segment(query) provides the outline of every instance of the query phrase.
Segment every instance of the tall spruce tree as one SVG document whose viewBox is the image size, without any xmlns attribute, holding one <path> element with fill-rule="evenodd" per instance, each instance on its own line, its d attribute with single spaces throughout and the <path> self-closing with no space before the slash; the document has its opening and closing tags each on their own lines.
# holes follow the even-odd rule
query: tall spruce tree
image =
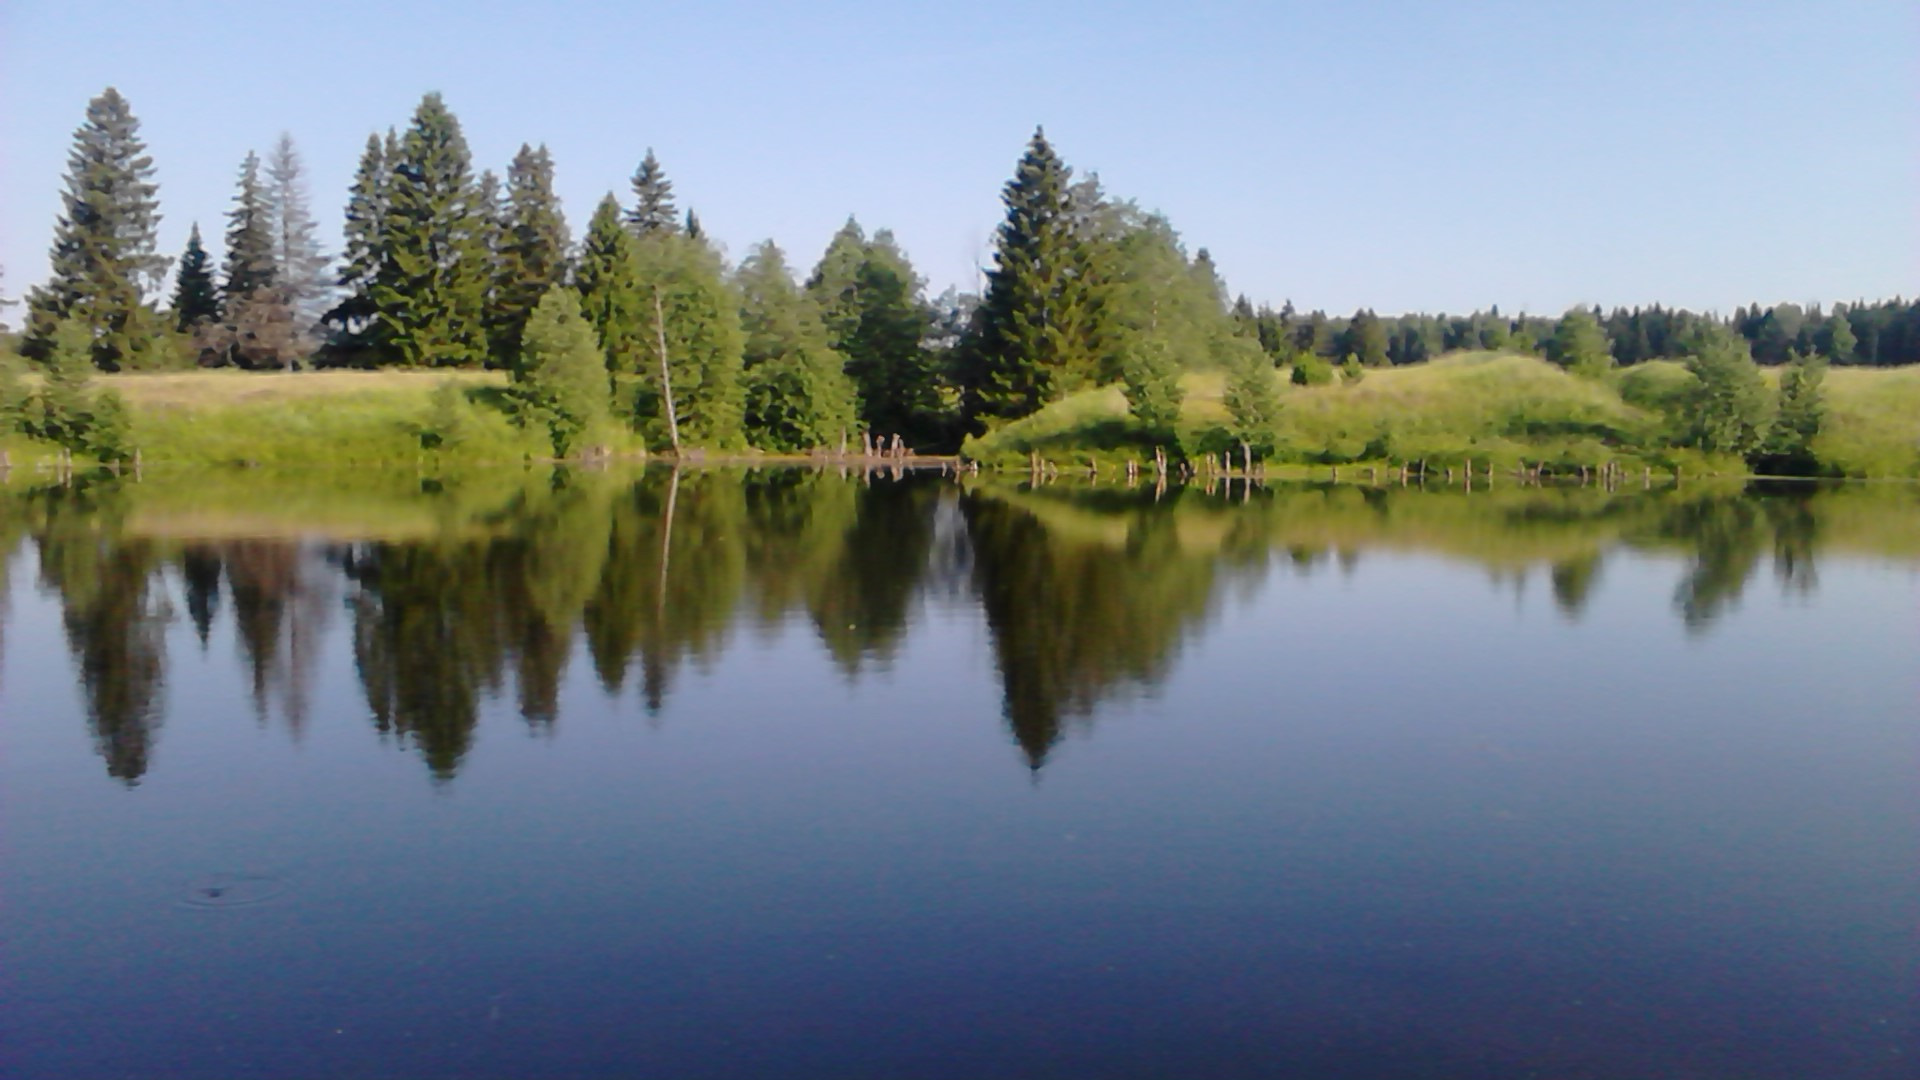
<svg viewBox="0 0 1920 1080">
<path fill-rule="evenodd" d="M 765 449 L 790 452 L 838 444 L 856 431 L 854 387 L 846 375 L 844 358 L 831 347 L 814 300 L 795 285 L 781 249 L 770 240 L 758 245 L 736 271 L 735 284 L 741 300 L 746 425 L 751 441 Z"/>
<path fill-rule="evenodd" d="M 222 293 L 224 304 L 229 307 L 259 291 L 271 288 L 275 283 L 275 231 L 272 205 L 260 175 L 260 162 L 257 154 L 249 152 L 242 164 L 234 195 L 232 208 L 228 211 Z"/>
<path fill-rule="evenodd" d="M 627 217 L 630 228 L 637 236 L 652 233 L 674 234 L 681 230 L 672 193 L 672 186 L 650 146 L 631 181 L 635 202 Z"/>
<path fill-rule="evenodd" d="M 273 227 L 272 261 L 275 283 L 281 298 L 292 313 L 293 321 L 309 349 L 315 343 L 312 337 L 326 309 L 331 290 L 328 278 L 328 261 L 317 235 L 317 226 L 312 216 L 304 165 L 290 134 L 282 132 L 266 162 L 267 190 Z"/>
<path fill-rule="evenodd" d="M 379 331 L 375 344 L 379 361 L 410 367 L 477 365 L 485 359 L 484 306 L 491 271 L 483 259 L 485 218 L 481 212 L 468 149 L 458 121 L 437 92 L 425 95 L 388 165 L 390 170 L 381 238 L 381 261 L 370 294 Z"/>
<path fill-rule="evenodd" d="M 204 247 L 199 229 L 196 222 L 191 227 L 187 244 L 177 266 L 175 286 L 169 307 L 176 330 L 186 332 L 198 324 L 215 322 L 220 316 L 219 294 L 210 257 Z"/>
<path fill-rule="evenodd" d="M 139 124 L 125 99 L 111 86 L 89 103 L 85 121 L 75 132 L 50 259 L 49 280 L 30 291 L 23 354 L 42 360 L 52 351 L 52 334 L 63 320 L 76 317 L 91 329 L 93 363 L 108 370 L 152 365 L 162 356 L 157 335 L 163 322 L 146 298 L 160 288 L 169 261 L 156 253 L 156 230 L 159 218 L 153 162 L 138 134 Z"/>
<path fill-rule="evenodd" d="M 637 374 L 642 355 L 652 349 L 640 340 L 643 326 L 640 269 L 635 239 L 624 227 L 621 208 L 611 192 L 597 206 L 584 238 L 574 276 L 574 285 L 580 296 L 582 314 L 597 334 L 604 363 L 610 374 Z"/>
<path fill-rule="evenodd" d="M 324 318 L 337 331 L 333 349 L 338 357 L 357 363 L 366 363 L 376 335 L 375 308 L 372 293 L 383 257 L 391 160 L 397 159 L 397 139 L 391 128 L 384 139 L 376 133 L 369 136 L 348 196 L 341 266 L 336 283 L 345 293 Z"/>
<path fill-rule="evenodd" d="M 508 168 L 503 227 L 495 263 L 495 274 L 489 326 L 494 365 L 511 369 L 516 364 L 523 328 L 534 307 L 551 287 L 566 280 L 570 238 L 555 188 L 552 158 L 545 145 L 534 148 L 523 144 Z"/>
<path fill-rule="evenodd" d="M 1007 216 L 998 230 L 995 258 L 980 311 L 977 340 L 966 351 L 972 367 L 964 376 L 967 416 L 976 426 L 989 419 L 1022 417 L 1094 379 L 1097 367 L 1092 283 L 1071 212 L 1070 173 L 1041 130 L 1037 129 L 1012 178 L 1002 191 Z"/>
</svg>

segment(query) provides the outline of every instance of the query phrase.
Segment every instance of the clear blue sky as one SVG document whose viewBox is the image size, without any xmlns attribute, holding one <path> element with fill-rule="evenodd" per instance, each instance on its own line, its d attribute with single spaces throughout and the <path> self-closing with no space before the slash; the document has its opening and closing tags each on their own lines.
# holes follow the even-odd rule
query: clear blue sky
<svg viewBox="0 0 1920 1080">
<path fill-rule="evenodd" d="M 1192 248 L 1209 247 L 1236 292 L 1324 309 L 1560 311 L 1573 302 L 1728 309 L 1742 302 L 1880 297 L 1920 292 L 1920 11 L 1912 2 L 1558 3 L 817 3 L 181 3 L 8 1 L 0 14 L 0 250 L 10 296 L 42 278 L 68 142 L 91 96 L 114 84 L 131 100 L 160 171 L 163 251 L 176 256 L 194 219 L 216 241 L 239 160 L 289 130 L 309 162 L 315 209 L 335 249 L 346 184 L 368 132 L 404 124 L 423 91 L 440 90 L 462 121 L 478 166 L 502 168 L 522 141 L 548 143 L 576 235 L 604 191 L 621 192 L 647 146 L 655 147 L 681 198 L 735 257 L 770 235 L 806 268 L 847 214 L 894 231 L 933 286 L 970 285 L 999 218 L 998 192 L 1037 122 L 1076 169 L 1098 171 L 1110 191 L 1166 212 Z"/>
</svg>

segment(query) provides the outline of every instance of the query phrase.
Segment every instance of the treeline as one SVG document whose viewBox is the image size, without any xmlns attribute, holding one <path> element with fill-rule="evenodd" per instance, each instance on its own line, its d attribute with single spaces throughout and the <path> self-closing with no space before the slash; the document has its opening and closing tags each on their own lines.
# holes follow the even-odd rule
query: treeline
<svg viewBox="0 0 1920 1080">
<path fill-rule="evenodd" d="M 1006 211 L 981 296 L 951 290 L 934 299 L 891 234 L 848 221 L 802 280 L 771 239 L 731 264 L 677 199 L 662 163 L 648 150 L 622 198 L 608 193 L 576 242 L 554 191 L 554 162 L 544 146 L 523 145 L 501 174 L 476 168 L 456 118 L 437 94 L 426 95 L 405 127 L 369 136 L 347 198 L 342 252 L 329 260 L 318 241 L 299 155 L 289 138 L 241 164 L 218 267 L 194 225 L 163 309 L 156 304 L 170 261 L 155 252 L 159 188 L 128 102 L 111 88 L 93 101 L 74 142 L 48 282 L 31 292 L 21 352 L 45 364 L 66 321 L 85 326 L 93 365 L 107 371 L 229 366 L 257 369 L 316 367 L 494 368 L 511 374 L 515 415 L 548 431 L 561 455 L 635 438 L 659 449 L 753 447 L 792 452 L 898 436 L 917 449 L 941 449 L 1088 386 L 1120 383 L 1147 438 L 1165 441 L 1180 413 L 1182 372 L 1224 369 L 1237 428 L 1271 427 L 1273 369 L 1291 366 L 1295 382 L 1329 382 L 1336 363 L 1355 381 L 1367 367 L 1415 363 L 1463 347 L 1534 352 L 1583 370 L 1699 353 L 1702 340 L 1739 341 L 1762 364 L 1818 357 L 1840 364 L 1920 363 L 1920 303 L 1741 309 L 1729 319 L 1658 307 L 1607 312 L 1577 308 L 1558 319 L 1500 314 L 1333 317 L 1235 301 L 1204 248 L 1190 256 L 1169 222 L 1076 177 L 1038 130 L 1002 193 Z"/>
</svg>

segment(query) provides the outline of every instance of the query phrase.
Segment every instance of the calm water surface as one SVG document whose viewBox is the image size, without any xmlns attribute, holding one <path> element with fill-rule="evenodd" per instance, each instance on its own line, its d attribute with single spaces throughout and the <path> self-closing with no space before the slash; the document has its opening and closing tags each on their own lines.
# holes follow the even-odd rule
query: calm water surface
<svg viewBox="0 0 1920 1080">
<path fill-rule="evenodd" d="M 1780 492 L 1299 488 L 1136 491 L 817 475 L 812 472 L 557 474 L 21 486 L 0 504 L 0 1073 L 17 1078 L 334 1076 L 1638 1078 L 1908 1079 L 1920 1074 L 1920 495 L 1905 487 Z"/>
</svg>

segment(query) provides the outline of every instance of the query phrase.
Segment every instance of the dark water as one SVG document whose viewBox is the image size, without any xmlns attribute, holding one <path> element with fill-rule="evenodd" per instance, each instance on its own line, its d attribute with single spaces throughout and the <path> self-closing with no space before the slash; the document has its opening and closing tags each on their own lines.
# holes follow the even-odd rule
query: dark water
<svg viewBox="0 0 1920 1080">
<path fill-rule="evenodd" d="M 77 486 L 0 495 L 0 598 L 0 1071 L 11 1077 L 651 1076 L 716 1077 L 1910 1078 L 1920 1074 L 1920 497 L 1912 489 L 1436 492 L 1309 488 L 1143 491 L 960 487 L 933 478 L 861 481 L 797 472 L 374 479 Z"/>
</svg>

